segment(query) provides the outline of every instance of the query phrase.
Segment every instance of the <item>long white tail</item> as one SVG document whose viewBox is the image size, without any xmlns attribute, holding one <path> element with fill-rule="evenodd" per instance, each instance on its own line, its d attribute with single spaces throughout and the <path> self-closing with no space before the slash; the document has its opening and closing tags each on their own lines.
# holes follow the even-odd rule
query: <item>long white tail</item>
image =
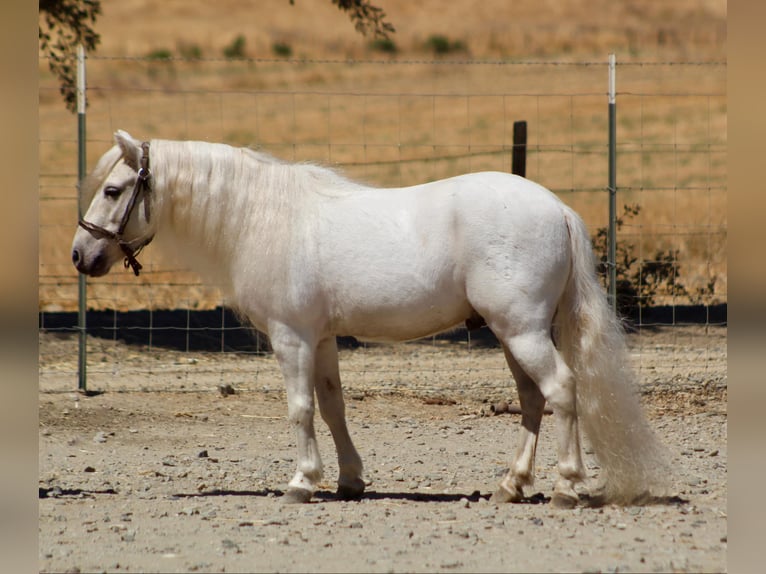
<svg viewBox="0 0 766 574">
<path fill-rule="evenodd" d="M 575 212 L 566 207 L 565 214 L 571 240 L 572 260 L 571 276 L 557 313 L 558 346 L 575 376 L 577 388 L 577 406 L 580 422 L 602 470 L 603 494 L 608 503 L 629 504 L 649 495 L 657 496 L 666 494 L 670 478 L 666 452 L 647 422 L 640 404 L 635 376 L 630 366 L 623 328 L 609 306 L 605 294 L 596 277 L 592 247 L 586 227 Z"/>
</svg>

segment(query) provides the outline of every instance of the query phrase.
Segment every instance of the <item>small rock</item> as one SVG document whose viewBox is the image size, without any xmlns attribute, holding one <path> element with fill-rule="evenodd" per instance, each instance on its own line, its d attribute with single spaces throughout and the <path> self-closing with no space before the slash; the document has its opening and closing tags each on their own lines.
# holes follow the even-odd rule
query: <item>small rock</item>
<svg viewBox="0 0 766 574">
<path fill-rule="evenodd" d="M 218 389 L 222 396 L 227 397 L 227 396 L 236 394 L 236 390 L 233 388 L 231 384 L 222 384 L 218 386 Z"/>
<path fill-rule="evenodd" d="M 207 450 L 203 450 L 199 452 L 197 456 L 199 458 L 207 458 L 209 455 Z"/>
<path fill-rule="evenodd" d="M 507 401 L 500 401 L 490 406 L 490 411 L 495 415 L 497 415 L 509 412 L 510 409 Z"/>
<path fill-rule="evenodd" d="M 96 471 L 94 467 L 90 466 L 86 466 L 84 470 L 84 472 L 89 473 L 93 473 Z"/>
<path fill-rule="evenodd" d="M 287 521 L 282 519 L 281 517 L 271 517 L 273 518 L 266 519 L 264 522 L 264 526 L 277 525 L 277 526 L 282 525 L 286 525 Z"/>
</svg>

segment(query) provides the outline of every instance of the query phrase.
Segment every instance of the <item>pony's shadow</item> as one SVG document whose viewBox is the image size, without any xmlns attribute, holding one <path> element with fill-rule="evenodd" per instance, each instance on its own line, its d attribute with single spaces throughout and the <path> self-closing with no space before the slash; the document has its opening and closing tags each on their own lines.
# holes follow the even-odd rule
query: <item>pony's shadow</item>
<svg viewBox="0 0 766 574">
<path fill-rule="evenodd" d="M 412 492 L 389 492 L 367 491 L 362 496 L 350 501 L 371 500 L 396 500 L 416 502 L 441 503 L 459 502 L 465 500 L 475 503 L 481 500 L 490 500 L 490 495 L 475 491 L 470 494 L 459 494 Z M 217 489 L 194 493 L 177 493 L 170 495 L 170 499 L 217 497 L 265 497 L 280 498 L 285 494 L 281 489 L 266 489 L 257 490 L 241 490 Z M 114 489 L 96 490 L 49 488 L 41 488 L 39 490 L 39 498 L 84 497 L 92 497 L 98 494 L 119 494 Z M 640 506 L 661 505 L 683 505 L 690 501 L 677 496 L 645 496 L 635 504 Z M 580 494 L 579 505 L 586 508 L 599 508 L 608 504 L 603 498 L 597 495 Z M 315 493 L 312 502 L 350 502 L 331 491 L 323 490 Z M 551 498 L 538 492 L 513 504 L 537 505 L 550 503 Z"/>
<path fill-rule="evenodd" d="M 475 503 L 481 500 L 489 501 L 491 494 L 481 494 L 478 490 L 468 494 L 455 493 L 391 492 L 367 491 L 358 498 L 350 500 L 339 497 L 336 493 L 328 490 L 320 490 L 315 493 L 312 499 L 312 503 L 329 502 L 349 502 L 365 500 L 395 500 L 416 502 L 443 503 L 459 502 L 465 500 Z M 197 498 L 231 496 L 280 498 L 284 495 L 284 491 L 277 489 L 267 489 L 257 490 L 236 490 L 218 489 L 196 493 L 176 493 L 170 498 Z M 666 505 L 682 505 L 690 502 L 678 496 L 646 496 L 634 503 L 639 506 Z M 596 495 L 580 494 L 579 505 L 586 508 L 600 508 L 609 504 L 603 497 Z M 537 505 L 550 503 L 551 497 L 538 492 L 513 504 Z"/>
<path fill-rule="evenodd" d="M 470 494 L 456 493 L 399 492 L 390 492 L 368 491 L 363 494 L 358 500 L 402 500 L 416 502 L 449 503 L 454 502 L 467 501 L 475 503 L 481 500 L 489 501 L 491 494 L 482 494 L 478 491 L 475 491 Z M 549 502 L 551 498 L 545 496 L 540 492 L 529 497 L 525 497 L 520 503 L 525 504 L 540 504 Z M 339 500 L 336 494 L 329 491 L 324 491 L 315 495 L 318 500 L 326 500 L 330 501 Z"/>
<path fill-rule="evenodd" d="M 350 500 L 342 498 L 332 491 L 328 490 L 320 490 L 313 494 L 312 503 L 327 502 L 351 502 L 365 500 L 403 500 L 415 502 L 424 502 L 441 503 L 458 502 L 464 500 L 475 503 L 482 499 L 489 500 L 490 495 L 475 491 L 470 494 L 454 493 L 391 492 L 367 491 L 359 497 Z M 284 491 L 277 489 L 243 490 L 216 489 L 195 493 L 175 493 L 170 498 L 194 498 L 232 496 L 263 497 L 271 497 L 278 498 L 284 496 Z M 551 499 L 540 493 L 522 499 L 521 504 L 539 504 L 548 503 Z"/>
<path fill-rule="evenodd" d="M 677 506 L 687 504 L 689 500 L 676 495 L 654 496 L 655 495 L 644 494 L 632 502 L 632 506 Z M 611 504 L 603 496 L 599 495 L 579 494 L 579 500 L 580 506 L 587 508 L 600 508 Z"/>
</svg>

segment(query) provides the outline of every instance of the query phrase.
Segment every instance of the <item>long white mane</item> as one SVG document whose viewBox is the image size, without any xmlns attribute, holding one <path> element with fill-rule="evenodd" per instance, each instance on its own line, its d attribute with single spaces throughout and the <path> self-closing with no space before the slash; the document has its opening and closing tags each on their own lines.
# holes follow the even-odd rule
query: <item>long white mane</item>
<svg viewBox="0 0 766 574">
<path fill-rule="evenodd" d="M 328 201 L 368 188 L 348 179 L 335 170 L 310 163 L 290 163 L 248 148 L 237 148 L 223 144 L 192 141 L 152 140 L 150 146 L 151 168 L 156 188 L 155 213 L 161 214 L 157 227 L 171 225 L 176 231 L 172 234 L 158 234 L 159 241 L 205 274 L 212 274 L 217 281 L 234 267 L 244 271 L 253 264 L 245 258 L 227 261 L 241 254 L 243 245 L 258 245 L 258 249 L 271 256 L 285 255 L 295 241 L 305 240 L 312 231 L 312 220 L 317 202 Z M 215 255 L 211 261 L 200 261 L 198 253 L 212 251 Z M 204 238 L 206 245 L 193 245 Z M 223 263 L 228 269 L 220 269 Z"/>
</svg>

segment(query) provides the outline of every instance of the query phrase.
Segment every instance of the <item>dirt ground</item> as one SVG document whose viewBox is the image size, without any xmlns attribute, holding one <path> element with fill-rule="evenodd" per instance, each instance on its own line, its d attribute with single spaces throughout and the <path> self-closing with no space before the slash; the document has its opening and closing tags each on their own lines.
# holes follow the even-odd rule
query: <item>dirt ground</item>
<svg viewBox="0 0 766 574">
<path fill-rule="evenodd" d="M 641 378 L 641 392 L 650 420 L 669 449 L 675 471 L 675 497 L 648 506 L 557 509 L 548 504 L 555 475 L 552 418 L 545 416 L 538 450 L 537 481 L 526 503 L 497 505 L 488 501 L 514 450 L 519 417 L 513 414 L 493 415 L 489 407 L 501 398 L 518 405 L 500 350 L 437 342 L 342 350 L 341 359 L 350 428 L 365 465 L 367 492 L 361 501 L 339 501 L 333 496 L 337 467 L 330 434 L 319 419 L 316 424 L 325 471 L 324 486 L 309 505 L 285 505 L 279 500 L 295 466 L 295 439 L 286 422 L 286 405 L 273 357 L 179 353 L 167 350 L 129 347 L 117 341 L 90 340 L 93 397 L 75 392 L 76 338 L 41 332 L 39 415 L 39 570 L 47 572 L 232 572 L 280 571 L 361 572 L 467 572 L 552 571 L 595 572 L 719 572 L 727 570 L 727 389 L 726 327 L 677 327 L 631 334 L 632 358 Z M 599 474 L 586 442 L 586 464 L 591 478 Z M 221 393 L 219 384 L 231 384 L 234 394 Z"/>
</svg>

